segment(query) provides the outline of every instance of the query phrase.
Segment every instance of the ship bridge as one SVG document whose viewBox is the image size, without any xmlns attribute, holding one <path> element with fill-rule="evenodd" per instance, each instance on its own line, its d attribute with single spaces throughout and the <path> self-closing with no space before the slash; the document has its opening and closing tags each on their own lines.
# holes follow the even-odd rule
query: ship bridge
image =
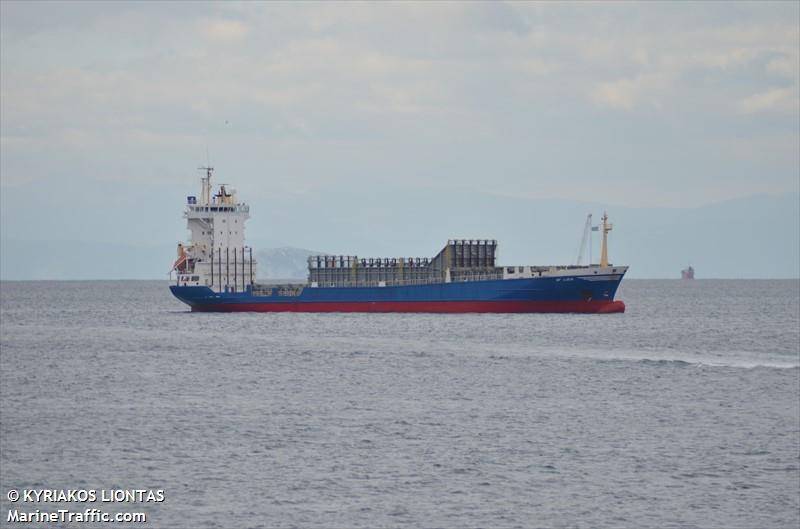
<svg viewBox="0 0 800 529">
<path fill-rule="evenodd" d="M 185 215 L 188 218 L 200 218 L 204 216 L 208 213 L 226 212 L 233 213 L 242 213 L 249 214 L 249 206 L 243 203 L 232 205 L 234 206 L 222 205 L 196 205 L 190 200 L 196 197 L 189 196 L 187 202 L 187 209 Z"/>
<path fill-rule="evenodd" d="M 217 291 L 243 291 L 255 281 L 255 263 L 252 258 L 252 249 L 245 245 L 244 225 L 249 216 L 249 205 L 236 201 L 236 191 L 225 184 L 219 184 L 216 193 L 212 193 L 212 167 L 204 167 L 205 175 L 202 179 L 201 192 L 199 197 L 193 195 L 187 197 L 184 216 L 187 220 L 187 227 L 190 231 L 190 241 L 187 245 L 178 244 L 178 259 L 173 269 L 178 271 L 178 283 L 184 285 L 199 285 L 208 286 Z"/>
</svg>

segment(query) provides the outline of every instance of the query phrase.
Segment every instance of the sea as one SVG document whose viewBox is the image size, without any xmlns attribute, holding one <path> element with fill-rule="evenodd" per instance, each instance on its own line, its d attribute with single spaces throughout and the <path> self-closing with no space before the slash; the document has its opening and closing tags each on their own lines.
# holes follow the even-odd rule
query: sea
<svg viewBox="0 0 800 529">
<path fill-rule="evenodd" d="M 595 315 L 551 314 L 194 314 L 171 296 L 166 281 L 0 282 L 0 527 L 125 527 L 131 524 L 7 522 L 12 511 L 99 510 L 110 513 L 144 513 L 147 521 L 134 526 L 157 528 L 373 528 L 396 527 L 445 528 L 797 528 L 800 524 L 800 280 L 645 280 L 625 279 L 617 295 L 628 305 L 625 314 Z M 10 492 L 97 490 L 96 502 L 9 501 Z M 117 491 L 162 491 L 163 501 L 100 502 L 99 494 Z"/>
</svg>

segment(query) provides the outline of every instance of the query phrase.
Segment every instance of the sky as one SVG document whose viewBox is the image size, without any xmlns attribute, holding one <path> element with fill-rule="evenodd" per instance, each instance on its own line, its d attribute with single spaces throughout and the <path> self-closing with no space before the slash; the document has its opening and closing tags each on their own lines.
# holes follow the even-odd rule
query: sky
<svg viewBox="0 0 800 529">
<path fill-rule="evenodd" d="M 754 195 L 800 192 L 800 2 L 600 2 L 376 2 L 221 2 L 18 2 L 0 1 L 0 238 L 10 240 L 100 241 L 141 245 L 181 239 L 186 234 L 180 215 L 185 195 L 197 194 L 200 165 L 213 164 L 219 181 L 233 183 L 254 206 L 287 197 L 354 191 L 372 202 L 391 201 L 394 189 L 424 190 L 445 202 L 453 191 L 537 200 L 559 199 L 630 208 L 691 208 Z"/>
</svg>

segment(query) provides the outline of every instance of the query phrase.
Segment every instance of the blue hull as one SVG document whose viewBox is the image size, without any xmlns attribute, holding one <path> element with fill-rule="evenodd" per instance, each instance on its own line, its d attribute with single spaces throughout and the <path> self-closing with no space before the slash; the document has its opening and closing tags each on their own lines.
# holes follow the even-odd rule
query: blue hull
<svg viewBox="0 0 800 529">
<path fill-rule="evenodd" d="M 314 288 L 306 286 L 299 290 L 267 289 L 264 295 L 254 295 L 249 286 L 246 292 L 215 292 L 206 286 L 170 286 L 172 294 L 196 311 L 263 311 L 345 312 L 624 312 L 624 303 L 613 299 L 624 274 L 601 276 L 544 277 L 523 279 L 495 280 L 379 287 L 338 287 Z"/>
</svg>

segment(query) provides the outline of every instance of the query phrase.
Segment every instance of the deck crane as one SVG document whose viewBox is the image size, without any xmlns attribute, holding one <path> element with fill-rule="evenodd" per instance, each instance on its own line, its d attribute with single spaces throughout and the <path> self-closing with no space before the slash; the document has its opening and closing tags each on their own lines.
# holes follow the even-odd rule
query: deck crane
<svg viewBox="0 0 800 529">
<path fill-rule="evenodd" d="M 587 216 L 577 258 L 576 263 L 579 267 L 582 263 L 587 244 L 592 230 L 592 215 L 590 212 Z"/>
</svg>

